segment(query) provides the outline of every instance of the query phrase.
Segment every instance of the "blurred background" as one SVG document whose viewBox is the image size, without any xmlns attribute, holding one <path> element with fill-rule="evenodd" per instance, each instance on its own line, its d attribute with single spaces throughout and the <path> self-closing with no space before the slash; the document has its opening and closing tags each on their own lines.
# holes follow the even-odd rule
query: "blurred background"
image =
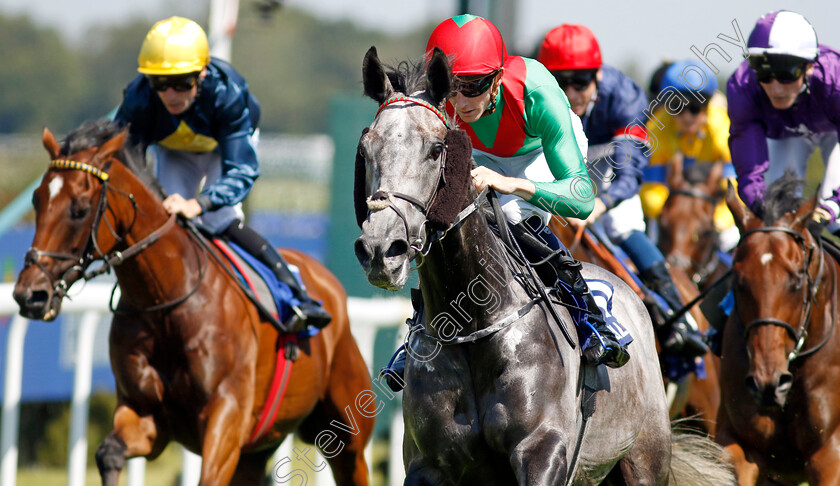
<svg viewBox="0 0 840 486">
<path fill-rule="evenodd" d="M 745 43 L 755 21 L 765 12 L 785 8 L 800 12 L 814 24 L 821 43 L 840 48 L 840 32 L 834 25 L 840 16 L 840 2 L 802 1 L 790 5 L 764 0 L 685 2 L 573 2 L 550 0 L 363 0 L 241 0 L 230 2 L 236 13 L 224 29 L 232 65 L 244 75 L 262 106 L 260 161 L 262 175 L 245 205 L 250 223 L 276 245 L 300 249 L 318 258 L 334 271 L 353 297 L 383 297 L 386 293 L 369 286 L 353 254 L 352 241 L 359 235 L 351 209 L 353 158 L 359 133 L 372 119 L 376 105 L 362 96 L 361 63 L 366 49 L 375 44 L 382 60 L 393 63 L 422 56 L 429 33 L 442 19 L 465 11 L 490 18 L 502 30 L 510 53 L 533 57 L 545 32 L 562 23 L 581 23 L 591 28 L 599 39 L 605 63 L 618 67 L 645 88 L 654 69 L 664 60 L 696 59 L 691 49 L 702 51 L 715 42 L 723 53 L 711 53 L 708 58 L 719 70 L 719 81 L 723 84 L 742 59 L 741 49 L 729 41 Z M 148 0 L 141 2 L 122 0 L 0 0 L 0 269 L 4 283 L 14 281 L 34 232 L 28 197 L 49 162 L 40 142 L 41 129 L 48 127 L 60 137 L 84 121 L 103 117 L 120 103 L 124 86 L 135 76 L 138 50 L 147 30 L 156 21 L 176 14 L 193 18 L 211 34 L 211 1 Z M 50 324 L 31 322 L 24 350 L 18 484 L 67 484 L 66 468 L 74 360 L 73 345 L 79 322 L 70 317 Z M 106 345 L 108 318 L 96 329 L 88 434 L 88 484 L 99 484 L 91 458 L 96 445 L 109 430 L 114 401 Z M 167 451 L 159 462 L 148 465 L 146 484 L 179 484 L 180 455 Z M 399 331 L 399 323 L 375 334 L 370 367 L 378 370 L 389 358 Z M 8 359 L 7 340 L 11 314 L 0 315 L 0 369 Z M 385 484 L 389 455 L 377 452 L 372 467 L 375 484 Z M 376 431 L 386 439 L 390 420 L 381 416 Z M 388 415 L 399 411 L 398 399 L 388 402 Z"/>
</svg>

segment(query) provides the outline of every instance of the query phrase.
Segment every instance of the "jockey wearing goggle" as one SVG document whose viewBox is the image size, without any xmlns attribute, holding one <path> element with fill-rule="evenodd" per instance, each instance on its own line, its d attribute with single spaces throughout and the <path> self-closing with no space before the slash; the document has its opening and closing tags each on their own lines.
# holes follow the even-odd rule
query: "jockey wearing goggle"
<svg viewBox="0 0 840 486">
<path fill-rule="evenodd" d="M 230 64 L 209 56 L 208 41 L 203 29 L 191 19 L 172 17 L 155 24 L 144 39 L 138 59 L 138 76 L 125 88 L 123 100 L 114 119 L 128 126 L 132 140 L 146 148 L 152 146 L 156 161 L 156 175 L 167 196 L 162 205 L 168 212 L 192 219 L 207 234 L 223 235 L 247 250 L 273 270 L 279 280 L 289 286 L 294 297 L 292 305 L 294 313 L 286 324 L 290 328 L 301 328 L 304 322 L 321 328 L 330 321 L 330 315 L 306 294 L 280 255 L 268 241 L 243 223 L 240 204 L 248 194 L 259 174 L 256 150 L 260 109 L 258 102 L 249 92 L 248 83 Z M 204 188 L 195 196 L 205 177 Z"/>
<path fill-rule="evenodd" d="M 620 246 L 633 262 L 645 284 L 665 299 L 674 311 L 682 308 L 682 300 L 671 278 L 663 255 L 647 236 L 642 208 L 639 196 L 643 170 L 648 164 L 648 135 L 642 121 L 648 104 L 644 90 L 633 81 L 613 67 L 603 64 L 600 48 L 596 38 L 590 29 L 582 25 L 564 24 L 550 31 L 543 40 L 539 50 L 538 60 L 545 65 L 568 96 L 572 109 L 581 119 L 585 133 L 589 141 L 587 166 L 592 179 L 599 189 L 593 212 L 585 222 L 572 222 L 574 227 L 599 220 L 610 239 Z M 659 329 L 660 343 L 666 352 L 691 356 L 705 354 L 706 348 L 702 335 L 682 317 L 670 329 Z"/>
<path fill-rule="evenodd" d="M 651 155 L 650 166 L 644 169 L 644 182 L 640 194 L 645 215 L 655 222 L 659 215 L 670 192 L 665 184 L 667 180 L 667 165 L 676 157 L 680 157 L 683 169 L 687 169 L 696 163 L 709 164 L 720 162 L 724 164 L 722 183 L 724 190 L 728 181 L 735 176 L 728 145 L 730 123 L 726 110 L 726 104 L 718 90 L 717 78 L 706 65 L 697 60 L 686 60 L 671 64 L 665 71 L 654 96 L 666 101 L 674 98 L 668 112 L 661 106 L 647 122 L 647 129 L 657 141 L 655 150 Z M 715 209 L 714 219 L 716 228 L 720 233 L 720 247 L 727 251 L 736 245 L 739 239 L 739 234 L 733 218 L 724 201 L 720 201 Z"/>
<path fill-rule="evenodd" d="M 757 22 L 748 39 L 748 56 L 729 79 L 727 86 L 728 111 L 731 124 L 729 144 L 739 185 L 739 193 L 746 206 L 761 215 L 765 187 L 793 168 L 800 178 L 805 179 L 808 158 L 819 147 L 826 169 L 821 187 L 820 204 L 814 216 L 817 221 L 830 223 L 828 229 L 837 234 L 840 226 L 836 221 L 840 211 L 840 150 L 838 139 L 840 132 L 840 51 L 818 44 L 816 34 L 810 23 L 800 14 L 782 10 L 764 15 Z"/>
<path fill-rule="evenodd" d="M 479 191 L 488 186 L 499 192 L 503 209 L 516 234 L 530 233 L 553 251 L 563 247 L 547 226 L 551 214 L 571 218 L 586 217 L 592 209 L 592 186 L 584 164 L 583 155 L 586 151 L 586 138 L 583 134 L 578 117 L 571 112 L 567 99 L 545 67 L 533 59 L 507 55 L 505 44 L 497 28 L 486 19 L 470 15 L 461 15 L 446 20 L 436 27 L 429 38 L 426 50 L 429 56 L 436 46 L 449 56 L 456 81 L 453 94 L 447 103 L 447 111 L 470 136 L 477 168 L 473 172 L 473 181 Z M 630 358 L 624 345 L 630 342 L 626 337 L 619 340 L 606 323 L 571 256 L 564 261 L 559 254 L 550 261 L 562 280 L 582 295 L 591 313 L 590 322 L 598 332 L 584 345 L 584 356 L 588 361 L 618 368 Z M 526 249 L 530 259 L 541 259 L 536 248 Z"/>
</svg>

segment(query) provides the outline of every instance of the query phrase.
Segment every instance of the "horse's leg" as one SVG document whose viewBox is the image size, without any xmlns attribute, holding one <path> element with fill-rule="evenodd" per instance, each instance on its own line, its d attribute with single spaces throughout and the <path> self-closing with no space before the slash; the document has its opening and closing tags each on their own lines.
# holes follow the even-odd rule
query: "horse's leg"
<svg viewBox="0 0 840 486">
<path fill-rule="evenodd" d="M 123 403 L 118 405 L 114 417 L 114 429 L 100 444 L 95 454 L 96 460 L 103 486 L 116 486 L 119 475 L 125 464 L 126 459 L 134 457 L 145 457 L 152 459 L 158 456 L 163 450 L 168 442 L 168 437 L 159 433 L 161 429 L 151 415 L 140 416 L 134 409 Z"/>
<path fill-rule="evenodd" d="M 739 486 L 755 486 L 758 480 L 759 474 L 759 468 L 757 464 L 747 459 L 746 454 L 742 447 L 732 438 L 726 422 L 721 418 L 725 413 L 721 412 L 718 416 L 719 422 L 716 437 L 716 441 L 723 447 L 724 451 L 728 456 L 734 467 Z"/>
<path fill-rule="evenodd" d="M 203 411 L 207 417 L 206 427 L 202 439 L 202 468 L 199 486 L 223 485 L 229 483 L 237 467 L 241 452 L 241 447 L 245 433 L 245 421 L 253 409 L 253 373 L 249 374 L 242 369 L 231 373 L 219 386 Z"/>
<path fill-rule="evenodd" d="M 322 451 L 330 465 L 337 486 L 368 486 L 368 469 L 364 454 L 364 449 L 372 434 L 376 409 L 381 400 L 377 399 L 372 390 L 368 370 L 347 327 L 345 327 L 341 338 L 335 346 L 335 353 L 324 398 L 298 429 L 301 439 L 308 443 L 314 444 L 319 434 L 325 431 L 338 435 L 328 448 L 335 450 L 339 443 L 343 447 L 340 453 L 332 454 L 327 451 Z M 357 433 L 348 433 L 335 427 L 334 422 L 344 424 Z"/>
<path fill-rule="evenodd" d="M 241 454 L 232 479 L 229 486 L 263 486 L 266 474 L 265 472 L 267 462 L 274 452 L 271 448 L 267 450 L 253 453 Z"/>
<path fill-rule="evenodd" d="M 112 368 L 118 388 L 117 405 L 114 415 L 112 432 L 101 442 L 95 455 L 103 486 L 116 486 L 119 475 L 127 459 L 141 456 L 153 459 L 161 453 L 169 441 L 168 429 L 155 420 L 154 412 L 161 404 L 164 389 L 163 384 L 156 370 L 149 364 L 144 347 L 144 335 L 138 322 L 115 318 L 112 324 L 109 340 Z"/>
<path fill-rule="evenodd" d="M 566 457 L 566 443 L 568 438 L 558 431 L 555 425 L 541 424 L 513 448 L 510 458 L 510 462 L 519 486 L 529 485 L 527 486 L 566 484 L 569 472 Z"/>
<path fill-rule="evenodd" d="M 840 484 L 840 439 L 836 432 L 816 453 L 812 455 L 806 467 L 806 471 L 809 478 L 809 484 L 813 485 L 832 484 Z"/>
</svg>

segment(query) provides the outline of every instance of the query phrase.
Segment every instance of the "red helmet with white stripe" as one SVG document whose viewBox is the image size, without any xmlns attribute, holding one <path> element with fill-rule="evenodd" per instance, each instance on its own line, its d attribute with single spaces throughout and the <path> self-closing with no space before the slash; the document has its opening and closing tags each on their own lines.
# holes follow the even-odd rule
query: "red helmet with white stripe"
<svg viewBox="0 0 840 486">
<path fill-rule="evenodd" d="M 591 30 L 583 25 L 571 24 L 564 24 L 551 30 L 544 39 L 541 45 L 537 59 L 551 71 L 562 70 L 595 69 L 600 68 L 602 61 L 600 48 L 596 38 Z"/>
<path fill-rule="evenodd" d="M 506 47 L 501 35 L 496 26 L 486 19 L 472 15 L 460 15 L 446 20 L 439 24 L 432 33 L 427 43 L 426 54 L 428 58 L 435 47 L 441 48 L 445 54 L 452 57 L 452 73 L 459 76 L 485 74 L 491 73 L 502 67 L 507 57 Z"/>
</svg>

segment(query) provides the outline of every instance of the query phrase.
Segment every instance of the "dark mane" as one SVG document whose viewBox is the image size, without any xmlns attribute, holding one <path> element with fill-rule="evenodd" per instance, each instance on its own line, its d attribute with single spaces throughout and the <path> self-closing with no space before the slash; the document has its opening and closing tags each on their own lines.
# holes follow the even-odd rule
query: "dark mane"
<svg viewBox="0 0 840 486">
<path fill-rule="evenodd" d="M 710 163 L 695 163 L 684 169 L 683 176 L 685 180 L 691 184 L 698 184 L 706 182 L 714 165 Z"/>
<path fill-rule="evenodd" d="M 423 62 L 406 60 L 401 62 L 395 67 L 383 63 L 383 67 L 390 82 L 395 91 L 409 95 L 426 89 L 426 76 Z"/>
<path fill-rule="evenodd" d="M 103 119 L 95 121 L 87 121 L 77 128 L 68 133 L 60 143 L 62 155 L 66 156 L 71 155 L 80 151 L 100 146 L 120 133 L 124 128 L 118 124 L 108 119 Z M 163 192 L 159 184 L 145 161 L 145 151 L 141 145 L 127 141 L 125 145 L 117 152 L 116 157 L 121 161 L 148 187 L 162 196 Z"/>
<path fill-rule="evenodd" d="M 803 179 L 798 179 L 795 173 L 789 170 L 784 175 L 774 182 L 767 188 L 762 210 L 762 220 L 765 225 L 771 225 L 777 221 L 786 213 L 797 210 L 801 205 L 803 201 L 802 190 L 804 183 Z"/>
</svg>

